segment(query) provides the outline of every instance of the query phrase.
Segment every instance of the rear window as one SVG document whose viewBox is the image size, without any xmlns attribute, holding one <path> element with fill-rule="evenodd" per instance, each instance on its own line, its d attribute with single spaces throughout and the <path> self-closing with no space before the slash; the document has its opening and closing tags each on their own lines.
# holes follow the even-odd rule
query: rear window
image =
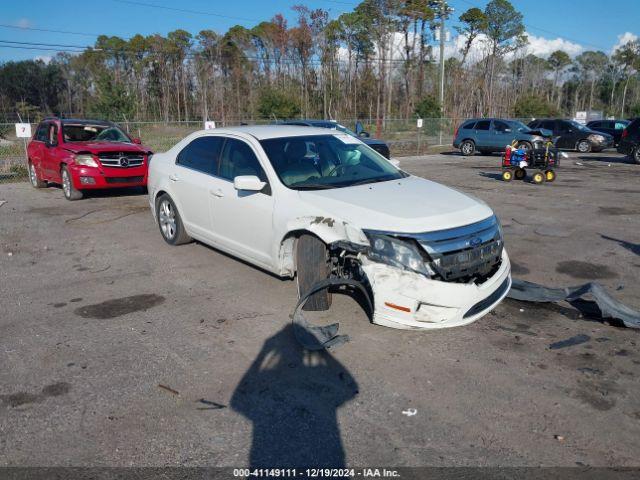
<svg viewBox="0 0 640 480">
<path fill-rule="evenodd" d="M 475 127 L 476 130 L 489 130 L 490 128 L 490 121 L 486 120 L 486 121 L 478 121 Z"/>
<path fill-rule="evenodd" d="M 472 129 L 473 129 L 476 123 L 475 121 L 470 121 L 472 122 L 468 122 L 464 124 L 463 124 L 461 128 L 465 130 Z"/>
</svg>

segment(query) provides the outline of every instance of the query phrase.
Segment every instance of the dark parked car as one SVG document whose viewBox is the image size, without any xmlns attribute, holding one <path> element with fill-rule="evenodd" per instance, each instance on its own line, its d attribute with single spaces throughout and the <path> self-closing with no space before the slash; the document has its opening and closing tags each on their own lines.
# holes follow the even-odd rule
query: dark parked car
<svg viewBox="0 0 640 480">
<path fill-rule="evenodd" d="M 561 149 L 576 150 L 581 153 L 596 152 L 602 151 L 603 149 L 613 147 L 614 141 L 613 136 L 606 133 L 595 131 L 573 120 L 559 119 L 538 119 L 529 123 L 529 127 L 534 128 L 541 128 L 553 131 L 556 146 Z"/>
<path fill-rule="evenodd" d="M 640 118 L 636 118 L 625 128 L 621 136 L 621 139 L 617 149 L 618 152 L 627 155 L 633 159 L 636 163 L 640 164 Z"/>
<path fill-rule="evenodd" d="M 613 136 L 615 147 L 619 144 L 624 128 L 628 126 L 630 122 L 629 120 L 597 120 L 588 122 L 586 126 L 591 129 L 600 132 L 606 133 Z"/>
<path fill-rule="evenodd" d="M 546 140 L 551 138 L 551 131 L 533 130 L 521 122 L 513 120 L 484 118 L 482 119 L 471 119 L 462 123 L 455 133 L 453 144 L 454 148 L 459 148 L 463 155 L 472 155 L 477 151 L 484 153 L 488 153 L 496 151 L 503 151 L 505 147 L 515 141 L 518 148 L 529 149 L 541 146 Z"/>
<path fill-rule="evenodd" d="M 364 131 L 354 132 L 335 121 L 329 120 L 312 120 L 307 119 L 303 120 L 294 120 L 279 122 L 277 124 L 288 125 L 309 126 L 323 128 L 335 129 L 358 138 L 364 143 L 388 159 L 390 158 L 390 151 L 388 145 L 383 140 L 371 138 L 369 133 Z"/>
</svg>

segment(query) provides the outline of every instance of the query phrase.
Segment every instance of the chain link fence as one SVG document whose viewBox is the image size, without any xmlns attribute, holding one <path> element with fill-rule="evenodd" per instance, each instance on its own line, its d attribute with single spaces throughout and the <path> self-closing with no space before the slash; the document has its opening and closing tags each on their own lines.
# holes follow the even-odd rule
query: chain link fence
<svg viewBox="0 0 640 480">
<path fill-rule="evenodd" d="M 374 121 L 360 120 L 365 130 L 373 137 L 382 139 L 389 145 L 392 157 L 425 154 L 432 146 L 451 145 L 455 128 L 465 119 L 440 118 L 438 119 L 423 119 L 423 126 L 418 128 L 416 119 L 386 119 L 378 122 Z M 119 125 L 133 137 L 139 137 L 145 146 L 156 152 L 166 151 L 187 135 L 204 127 L 203 121 L 145 121 L 143 122 L 120 122 Z M 30 139 L 16 138 L 14 123 L 0 123 L 0 183 L 27 180 L 28 175 L 26 147 Z M 269 120 L 215 120 L 218 128 L 247 124 L 251 125 L 274 123 Z M 356 120 L 341 120 L 338 122 L 354 131 Z M 31 123 L 31 128 L 34 133 L 38 123 Z"/>
</svg>

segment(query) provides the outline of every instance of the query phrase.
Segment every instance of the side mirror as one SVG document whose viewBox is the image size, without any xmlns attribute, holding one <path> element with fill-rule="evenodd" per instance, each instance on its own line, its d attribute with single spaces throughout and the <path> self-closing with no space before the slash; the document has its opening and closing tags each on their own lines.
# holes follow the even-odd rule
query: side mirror
<svg viewBox="0 0 640 480">
<path fill-rule="evenodd" d="M 257 192 L 262 190 L 266 186 L 266 182 L 262 182 L 257 176 L 253 175 L 244 175 L 242 176 L 236 176 L 234 179 L 234 189 L 241 191 L 253 191 Z"/>
<path fill-rule="evenodd" d="M 400 168 L 400 160 L 398 159 L 393 158 L 388 160 L 394 167 L 399 168 Z"/>
<path fill-rule="evenodd" d="M 138 137 L 132 139 L 133 143 L 136 144 L 140 145 L 142 143 L 140 138 L 136 138 Z"/>
<path fill-rule="evenodd" d="M 363 131 L 361 131 L 358 135 L 361 137 L 366 138 L 370 138 L 370 136 L 369 132 Z"/>
</svg>

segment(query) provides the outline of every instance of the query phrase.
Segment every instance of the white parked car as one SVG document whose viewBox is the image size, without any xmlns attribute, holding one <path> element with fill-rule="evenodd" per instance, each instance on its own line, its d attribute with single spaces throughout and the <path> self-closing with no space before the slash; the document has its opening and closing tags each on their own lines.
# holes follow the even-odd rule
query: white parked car
<svg viewBox="0 0 640 480">
<path fill-rule="evenodd" d="M 434 182 L 408 174 L 352 136 L 321 128 L 271 125 L 219 129 L 195 132 L 164 153 L 155 154 L 150 162 L 148 184 L 150 206 L 165 241 L 173 246 L 196 239 L 283 277 L 297 277 L 299 294 L 307 292 L 314 283 L 329 276 L 350 278 L 361 281 L 374 300 L 373 323 L 397 328 L 432 329 L 469 324 L 486 314 L 503 299 L 511 287 L 510 262 L 504 247 L 500 223 L 489 206 L 477 199 Z M 304 308 L 318 310 L 329 308 L 330 294 L 323 292 L 312 295 Z"/>
</svg>

